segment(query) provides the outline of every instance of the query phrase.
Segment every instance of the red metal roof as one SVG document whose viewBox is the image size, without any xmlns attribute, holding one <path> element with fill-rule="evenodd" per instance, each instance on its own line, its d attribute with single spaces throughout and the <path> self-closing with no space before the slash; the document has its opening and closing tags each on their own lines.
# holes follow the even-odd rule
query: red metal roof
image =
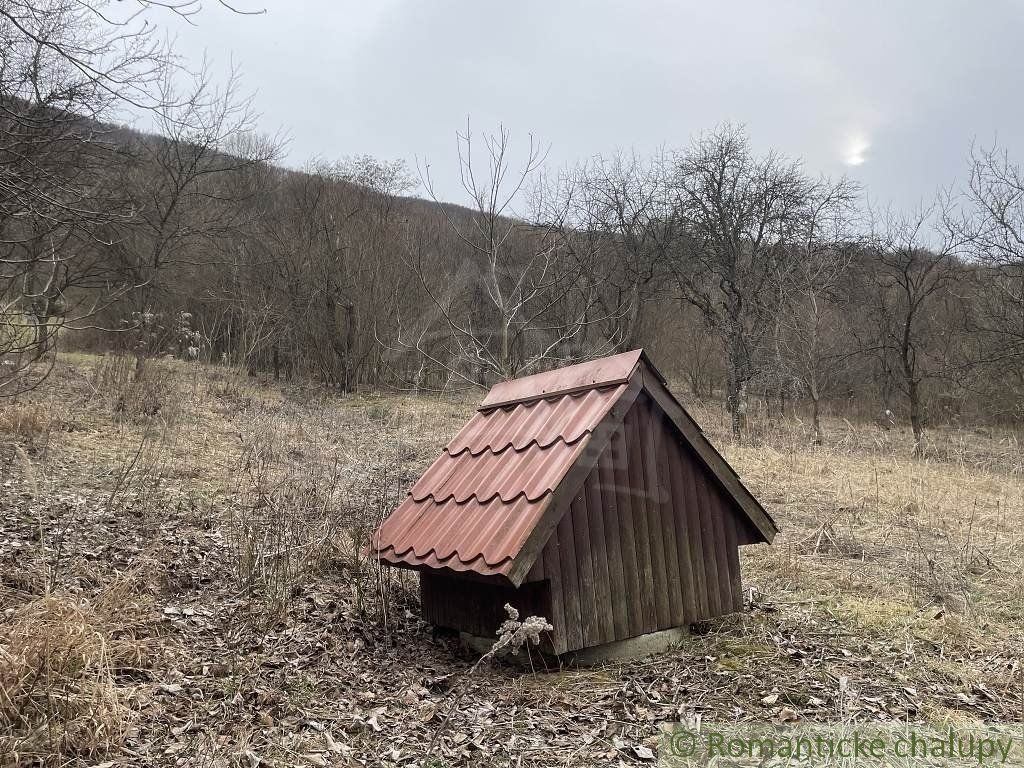
<svg viewBox="0 0 1024 768">
<path fill-rule="evenodd" d="M 518 555 L 551 506 L 553 494 L 584 453 L 595 431 L 621 399 L 627 408 L 640 385 L 652 395 L 727 494 L 770 541 L 778 528 L 666 387 L 664 379 L 639 350 L 635 351 L 498 384 L 488 394 L 477 412 L 415 484 L 406 500 L 378 527 L 369 552 L 383 561 L 407 567 L 468 571 L 485 576 L 503 576 L 518 585 L 530 563 L 515 563 Z"/>
<path fill-rule="evenodd" d="M 411 567 L 445 568 L 487 575 L 506 575 L 518 553 L 551 501 L 552 493 L 583 451 L 593 431 L 628 387 L 626 382 L 639 361 L 639 351 L 609 366 L 610 358 L 495 386 L 479 410 L 413 487 L 408 498 L 382 523 L 372 544 L 373 553 L 389 563 Z M 532 379 L 530 386 L 509 387 Z M 585 389 L 580 382 L 591 380 Z"/>
</svg>

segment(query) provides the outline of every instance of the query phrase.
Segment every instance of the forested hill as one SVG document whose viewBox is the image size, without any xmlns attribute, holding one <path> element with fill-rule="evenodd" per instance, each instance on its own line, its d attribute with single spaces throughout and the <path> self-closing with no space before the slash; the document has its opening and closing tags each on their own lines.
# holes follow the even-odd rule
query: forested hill
<svg viewBox="0 0 1024 768">
<path fill-rule="evenodd" d="M 1001 193 L 999 177 L 983 175 L 995 156 L 978 157 L 978 188 L 951 207 L 938 204 L 912 213 L 865 214 L 862 191 L 848 182 L 815 179 L 793 160 L 753 154 L 743 131 L 726 125 L 681 150 L 647 157 L 614 154 L 542 176 L 535 156 L 522 168 L 508 166 L 509 135 L 501 134 L 462 152 L 467 207 L 437 201 L 405 163 L 357 156 L 292 171 L 278 165 L 279 144 L 253 133 L 228 101 L 194 105 L 162 121 L 163 135 L 145 134 L 18 101 L 6 102 L 2 139 L 6 180 L 0 210 L 5 237 L 4 298 L 15 331 L 5 341 L 9 373 L 61 346 L 195 357 L 279 375 L 311 377 L 337 389 L 468 387 L 620 349 L 644 346 L 676 382 L 698 396 L 724 395 L 739 429 L 750 398 L 803 405 L 815 421 L 822 406 L 871 416 L 889 408 L 919 424 L 962 417 L 1019 420 L 1024 364 L 1021 261 L 982 242 L 980 232 L 991 232 L 983 195 Z M 527 218 L 512 218 L 507 201 L 512 195 Z"/>
</svg>

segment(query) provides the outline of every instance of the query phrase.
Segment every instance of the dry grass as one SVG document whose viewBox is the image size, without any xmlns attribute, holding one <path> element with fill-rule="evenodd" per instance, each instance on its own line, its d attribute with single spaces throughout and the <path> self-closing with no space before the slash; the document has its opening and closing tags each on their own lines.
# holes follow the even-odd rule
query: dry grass
<svg viewBox="0 0 1024 768">
<path fill-rule="evenodd" d="M 354 584 L 358 609 L 386 621 L 393 591 L 406 589 L 407 577 L 368 559 L 365 551 L 371 534 L 400 500 L 412 476 L 397 469 L 412 460 L 420 464 L 433 458 L 435 414 L 414 399 L 325 400 L 299 406 L 293 399 L 255 400 L 251 393 L 239 396 L 237 386 L 217 385 L 217 397 L 240 397 L 244 407 L 236 413 L 241 451 L 234 474 L 238 481 L 226 521 L 227 537 L 233 552 L 239 585 L 249 598 L 257 598 L 268 617 L 279 617 L 311 578 L 328 569 L 342 570 Z M 415 445 L 413 439 L 426 439 L 429 449 Z"/>
<path fill-rule="evenodd" d="M 755 551 L 749 566 L 776 574 L 777 583 L 764 586 L 780 590 L 809 589 L 820 593 L 827 584 L 840 586 L 845 594 L 901 598 L 918 608 L 934 606 L 960 613 L 1005 621 L 1019 615 L 1020 565 L 1024 541 L 1020 523 L 1024 518 L 1024 485 L 1014 469 L 1015 453 L 995 454 L 990 445 L 985 459 L 949 461 L 911 459 L 897 450 L 885 451 L 860 447 L 882 437 L 865 427 L 860 435 L 849 435 L 846 443 L 822 449 L 782 438 L 759 446 L 729 445 L 726 452 L 780 520 L 785 531 L 774 548 Z"/>
<path fill-rule="evenodd" d="M 0 432 L 5 432 L 24 438 L 28 438 L 43 434 L 50 429 L 52 418 L 52 408 L 40 403 L 5 403 L 0 409 Z"/>
<path fill-rule="evenodd" d="M 242 436 L 243 452 L 238 470 L 239 482 L 238 502 L 230 507 L 228 514 L 228 540 L 234 552 L 239 584 L 249 598 L 260 597 L 264 608 L 275 619 L 285 612 L 307 578 L 323 567 L 331 555 L 333 539 L 340 533 L 339 485 L 341 470 L 338 453 L 325 450 L 326 446 L 289 440 L 289 425 L 294 423 L 273 409 L 262 409 L 247 421 Z"/>
<path fill-rule="evenodd" d="M 77 357 L 63 361 L 44 390 L 16 418 L 0 407 L 0 458 L 8 487 L 0 502 L 0 665 L 2 750 L 25 763 L 68 764 L 123 757 L 150 764 L 320 764 L 304 755 L 324 749 L 328 763 L 403 764 L 427 747 L 432 731 L 417 714 L 443 704 L 445 676 L 465 670 L 464 660 L 416 620 L 415 575 L 374 565 L 362 554 L 370 533 L 473 411 L 473 398 L 386 395 L 328 396 L 312 385 L 271 385 L 227 369 L 153 360 L 136 383 L 131 359 Z M 749 440 L 733 444 L 719 404 L 686 404 L 784 529 L 774 545 L 743 550 L 747 611 L 710 623 L 678 654 L 599 669 L 529 677 L 497 667 L 473 685 L 447 733 L 493 744 L 534 744 L 529 759 L 549 764 L 587 763 L 580 751 L 592 742 L 630 765 L 636 754 L 615 745 L 684 712 L 731 719 L 772 719 L 761 700 L 772 690 L 808 719 L 900 717 L 1022 719 L 1019 649 L 1024 641 L 1024 466 L 1017 433 L 987 429 L 933 430 L 925 460 L 911 459 L 908 432 L 828 419 L 825 447 L 812 446 L 809 425 L 797 419 L 753 419 Z M 446 754 L 456 764 L 478 759 L 453 742 Z M 72 412 L 75 429 L 37 428 Z M 26 444 L 46 436 L 45 452 Z M 849 679 L 849 691 L 838 692 L 837 677 Z M 508 765 L 507 755 L 481 765 Z"/>
<path fill-rule="evenodd" d="M 65 593 L 48 594 L 32 600 L 9 612 L 9 617 L 0 626 L 0 755 L 7 765 L 62 765 L 75 758 L 95 758 L 122 744 L 135 716 L 129 700 L 130 690 L 118 681 L 119 675 L 149 665 L 150 642 L 138 633 L 153 621 L 154 609 L 137 598 L 131 576 L 119 576 L 90 601 Z"/>
</svg>

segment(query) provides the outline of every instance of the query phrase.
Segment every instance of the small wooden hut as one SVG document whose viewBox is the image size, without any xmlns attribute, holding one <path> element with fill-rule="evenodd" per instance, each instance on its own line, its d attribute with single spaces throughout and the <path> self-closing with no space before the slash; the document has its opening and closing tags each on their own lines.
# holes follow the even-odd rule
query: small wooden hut
<svg viewBox="0 0 1024 768">
<path fill-rule="evenodd" d="M 419 570 L 423 615 L 428 622 L 480 637 L 493 637 L 509 602 L 524 615 L 545 616 L 554 627 L 546 651 L 561 654 L 633 638 L 739 610 L 742 604 L 738 546 L 773 540 L 778 527 L 666 387 L 666 382 L 640 350 L 498 384 L 488 393 L 477 412 L 412 488 L 404 502 L 381 524 L 370 549 L 384 563 Z"/>
</svg>

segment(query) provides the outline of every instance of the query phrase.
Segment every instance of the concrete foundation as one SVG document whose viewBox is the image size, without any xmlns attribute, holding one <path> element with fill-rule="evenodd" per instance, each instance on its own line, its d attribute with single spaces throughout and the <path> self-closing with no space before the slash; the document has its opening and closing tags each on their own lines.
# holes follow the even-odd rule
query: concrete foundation
<svg viewBox="0 0 1024 768">
<path fill-rule="evenodd" d="M 679 648 L 689 639 L 690 633 L 687 627 L 676 627 L 567 653 L 557 658 L 561 665 L 576 666 L 590 666 L 613 661 L 635 659 L 662 653 Z M 477 653 L 483 654 L 489 651 L 495 642 L 494 638 L 486 638 L 460 633 L 460 640 L 464 646 Z M 515 655 L 506 655 L 505 658 L 512 661 L 525 661 L 527 657 L 525 651 Z M 531 652 L 537 653 L 537 649 L 531 648 Z"/>
<path fill-rule="evenodd" d="M 662 653 L 679 648 L 691 636 L 687 627 L 677 627 L 621 640 L 564 654 L 561 658 L 564 663 L 580 666 L 587 666 L 619 660 L 635 659 Z"/>
</svg>

